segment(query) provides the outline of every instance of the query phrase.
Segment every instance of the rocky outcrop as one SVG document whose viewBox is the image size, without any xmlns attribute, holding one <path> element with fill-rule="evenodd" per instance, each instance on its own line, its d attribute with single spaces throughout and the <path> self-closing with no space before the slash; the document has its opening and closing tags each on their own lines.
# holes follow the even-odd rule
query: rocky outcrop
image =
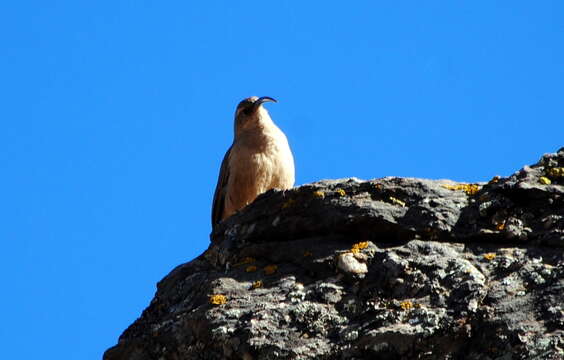
<svg viewBox="0 0 564 360">
<path fill-rule="evenodd" d="M 461 184 L 450 181 L 391 177 L 366 181 L 351 179 L 322 181 L 286 191 L 269 191 L 243 210 L 220 224 L 213 232 L 209 249 L 195 260 L 177 267 L 159 283 L 156 295 L 141 317 L 122 334 L 117 345 L 104 353 L 105 360 L 189 359 L 564 359 L 564 147 L 556 154 L 547 154 L 535 165 L 526 167 L 507 178 L 495 178 L 484 184 Z"/>
</svg>

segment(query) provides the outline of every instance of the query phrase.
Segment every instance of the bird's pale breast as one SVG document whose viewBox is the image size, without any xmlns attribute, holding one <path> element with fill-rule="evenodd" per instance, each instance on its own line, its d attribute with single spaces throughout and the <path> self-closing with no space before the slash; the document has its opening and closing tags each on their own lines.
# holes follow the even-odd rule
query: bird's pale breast
<svg viewBox="0 0 564 360">
<path fill-rule="evenodd" d="M 229 181 L 229 188 L 239 190 L 229 194 L 226 200 L 225 216 L 229 215 L 253 201 L 258 195 L 272 188 L 283 189 L 291 188 L 294 184 L 294 163 L 292 154 L 285 135 L 277 127 L 268 132 L 252 133 L 241 137 L 233 148 L 238 150 L 231 153 L 229 161 L 232 171 Z"/>
</svg>

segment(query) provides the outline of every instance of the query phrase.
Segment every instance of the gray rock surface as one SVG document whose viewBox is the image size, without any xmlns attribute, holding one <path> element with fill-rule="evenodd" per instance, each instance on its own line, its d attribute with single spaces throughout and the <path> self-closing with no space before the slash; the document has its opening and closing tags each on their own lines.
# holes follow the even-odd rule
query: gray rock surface
<svg viewBox="0 0 564 360">
<path fill-rule="evenodd" d="M 141 317 L 122 334 L 117 345 L 106 351 L 105 360 L 186 359 L 394 359 L 564 359 L 564 151 L 563 147 L 557 154 L 545 154 L 537 164 L 526 167 L 507 178 L 496 178 L 488 183 L 468 185 L 450 181 L 391 177 L 366 181 L 351 179 L 321 181 L 285 191 L 269 191 L 243 210 L 220 224 L 211 235 L 211 245 L 205 253 L 188 263 L 179 266 L 158 283 L 156 295 Z"/>
</svg>

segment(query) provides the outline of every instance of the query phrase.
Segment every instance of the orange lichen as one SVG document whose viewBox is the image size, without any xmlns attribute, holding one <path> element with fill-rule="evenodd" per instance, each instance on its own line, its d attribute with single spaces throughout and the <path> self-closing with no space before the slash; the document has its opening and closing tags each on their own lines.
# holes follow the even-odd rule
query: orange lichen
<svg viewBox="0 0 564 360">
<path fill-rule="evenodd" d="M 390 196 L 389 199 L 391 203 L 402 206 L 403 207 L 405 207 L 406 203 L 394 197 Z"/>
<path fill-rule="evenodd" d="M 257 267 L 253 265 L 246 267 L 245 271 L 248 272 L 255 272 L 257 269 Z"/>
<path fill-rule="evenodd" d="M 345 190 L 339 188 L 335 190 L 338 195 L 341 196 L 345 196 L 346 194 Z"/>
<path fill-rule="evenodd" d="M 360 251 L 361 250 L 366 248 L 370 245 L 369 244 L 368 242 L 358 242 L 360 243 L 356 243 L 352 246 L 351 251 L 353 253 L 359 253 Z"/>
<path fill-rule="evenodd" d="M 210 302 L 210 304 L 217 305 L 222 305 L 226 303 L 227 301 L 227 297 L 224 295 L 218 294 L 214 294 L 216 295 L 211 295 L 209 300 Z"/>
<path fill-rule="evenodd" d="M 252 283 L 251 288 L 254 289 L 261 288 L 263 286 L 263 282 L 261 280 L 257 280 Z"/>
<path fill-rule="evenodd" d="M 550 168 L 545 170 L 546 173 L 548 177 L 550 177 L 554 179 L 559 178 L 563 178 L 564 176 L 564 167 L 558 167 L 556 168 Z"/>
<path fill-rule="evenodd" d="M 266 275 L 270 275 L 274 274 L 277 270 L 278 269 L 277 265 L 269 265 L 263 268 L 264 272 Z"/>
<path fill-rule="evenodd" d="M 542 176 L 539 178 L 539 182 L 542 184 L 547 185 L 551 184 L 551 180 L 549 178 Z"/>
<path fill-rule="evenodd" d="M 325 193 L 323 191 L 319 190 L 315 191 L 314 190 L 313 195 L 316 199 L 317 198 L 323 199 L 325 197 Z"/>
<path fill-rule="evenodd" d="M 475 195 L 480 189 L 480 185 L 476 184 L 458 184 L 454 185 L 446 184 L 442 184 L 441 186 L 447 189 L 452 190 L 460 190 L 464 191 L 467 195 Z"/>
<path fill-rule="evenodd" d="M 488 260 L 489 261 L 490 261 L 496 258 L 496 254 L 494 253 L 487 253 L 483 255 L 484 259 Z"/>
<path fill-rule="evenodd" d="M 505 222 L 500 222 L 502 223 L 498 223 L 496 226 L 496 230 L 501 231 L 505 229 Z"/>
<path fill-rule="evenodd" d="M 404 310 L 409 310 L 413 308 L 414 306 L 413 302 L 406 300 L 407 301 L 403 301 L 400 303 L 400 307 Z"/>
</svg>

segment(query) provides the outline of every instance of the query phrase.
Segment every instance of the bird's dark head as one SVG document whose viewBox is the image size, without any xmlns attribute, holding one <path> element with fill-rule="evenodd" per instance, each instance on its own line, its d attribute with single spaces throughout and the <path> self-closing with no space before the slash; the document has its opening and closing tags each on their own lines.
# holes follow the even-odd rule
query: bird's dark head
<svg viewBox="0 0 564 360">
<path fill-rule="evenodd" d="M 235 130 L 236 134 L 241 131 L 258 123 L 262 120 L 270 120 L 270 116 L 262 104 L 266 102 L 277 102 L 275 99 L 267 96 L 261 97 L 253 96 L 243 100 L 238 104 L 235 115 Z"/>
</svg>

